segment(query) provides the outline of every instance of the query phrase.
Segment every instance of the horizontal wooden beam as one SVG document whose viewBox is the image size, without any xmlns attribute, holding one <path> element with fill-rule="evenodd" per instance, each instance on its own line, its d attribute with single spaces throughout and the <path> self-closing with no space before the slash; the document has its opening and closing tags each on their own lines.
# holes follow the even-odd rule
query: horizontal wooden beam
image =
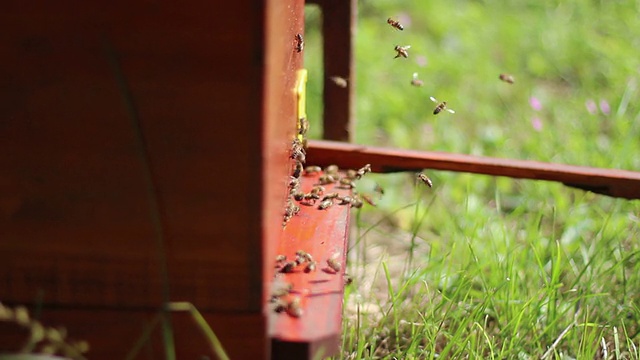
<svg viewBox="0 0 640 360">
<path fill-rule="evenodd" d="M 530 179 L 560 182 L 570 186 L 605 195 L 630 199 L 640 199 L 640 172 L 549 163 L 535 161 L 506 159 L 447 153 L 385 148 L 351 144 L 339 142 L 314 140 L 309 142 L 308 163 L 322 165 L 335 163 L 342 168 L 358 168 L 364 163 L 370 163 L 374 172 L 383 172 L 418 171 L 424 169 L 431 169 Z"/>
</svg>

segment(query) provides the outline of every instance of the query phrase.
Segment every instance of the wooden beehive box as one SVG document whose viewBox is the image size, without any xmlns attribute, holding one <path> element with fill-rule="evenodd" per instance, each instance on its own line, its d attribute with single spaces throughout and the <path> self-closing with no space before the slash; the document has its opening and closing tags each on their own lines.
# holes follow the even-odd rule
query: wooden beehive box
<svg viewBox="0 0 640 360">
<path fill-rule="evenodd" d="M 122 358 L 130 351 L 150 321 L 167 301 L 187 301 L 199 308 L 232 358 L 267 358 L 271 352 L 265 304 L 274 273 L 273 262 L 282 230 L 282 215 L 290 169 L 289 148 L 297 128 L 296 71 L 302 68 L 302 54 L 295 50 L 295 34 L 303 32 L 304 0 L 238 0 L 222 4 L 200 1 L 175 2 L 119 1 L 106 3 L 10 2 L 0 14 L 0 82 L 0 301 L 6 304 L 24 304 L 39 311 L 43 323 L 65 326 L 71 335 L 90 341 L 92 359 Z M 175 314 L 171 317 L 178 359 L 211 356 L 207 342 L 188 314 Z M 138 357 L 153 359 L 165 356 L 161 330 L 155 329 Z"/>
</svg>

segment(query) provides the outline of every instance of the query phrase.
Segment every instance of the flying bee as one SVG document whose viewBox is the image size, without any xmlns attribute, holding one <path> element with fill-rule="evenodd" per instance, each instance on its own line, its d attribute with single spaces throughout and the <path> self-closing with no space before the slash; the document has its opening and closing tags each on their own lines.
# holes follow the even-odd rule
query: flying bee
<svg viewBox="0 0 640 360">
<path fill-rule="evenodd" d="M 342 77 L 338 76 L 333 76 L 329 78 L 333 81 L 334 85 L 335 83 L 338 87 L 343 88 L 347 88 L 348 84 L 348 80 Z"/>
<path fill-rule="evenodd" d="M 433 114 L 436 115 L 445 110 L 453 114 L 455 111 L 451 109 L 447 108 L 447 103 L 446 101 L 440 102 L 435 98 L 434 97 L 430 97 L 430 100 L 437 104 L 436 108 L 434 109 Z"/>
<path fill-rule="evenodd" d="M 298 297 L 292 297 L 287 306 L 286 312 L 291 316 L 297 318 L 302 316 L 303 312 L 301 305 L 301 299 Z"/>
<path fill-rule="evenodd" d="M 302 35 L 298 33 L 298 34 L 295 35 L 296 43 L 296 51 L 299 53 L 303 51 L 304 47 L 304 40 Z"/>
<path fill-rule="evenodd" d="M 384 195 L 384 190 L 380 185 L 376 183 L 375 188 L 374 186 L 374 190 L 375 192 L 381 194 L 379 195 Z"/>
<path fill-rule="evenodd" d="M 328 267 L 336 273 L 340 271 L 342 267 L 340 261 L 339 263 L 338 259 L 340 255 L 339 253 L 334 253 L 331 257 L 326 260 Z"/>
<path fill-rule="evenodd" d="M 418 73 L 413 73 L 413 76 L 411 81 L 411 85 L 418 87 L 420 87 L 424 85 L 423 81 L 419 79 L 418 78 Z"/>
<path fill-rule="evenodd" d="M 508 74 L 504 74 L 504 73 L 499 75 L 499 79 L 510 84 L 514 84 L 515 80 L 513 76 Z"/>
<path fill-rule="evenodd" d="M 369 204 L 369 205 L 373 206 L 377 206 L 377 205 L 371 196 L 370 196 L 366 194 L 362 194 L 361 196 L 363 200 Z"/>
<path fill-rule="evenodd" d="M 388 18 L 387 21 L 387 23 L 391 25 L 394 28 L 401 31 L 404 29 L 403 25 L 401 25 L 398 21 L 394 21 L 392 18 Z"/>
<path fill-rule="evenodd" d="M 418 173 L 417 176 L 418 179 L 431 188 L 433 184 L 432 183 L 431 179 L 426 175 L 423 173 Z"/>
<path fill-rule="evenodd" d="M 401 56 L 405 58 L 408 58 L 409 55 L 407 50 L 411 47 L 410 45 L 402 46 L 396 45 L 394 49 L 396 52 L 397 53 L 394 59 L 397 58 Z"/>
</svg>

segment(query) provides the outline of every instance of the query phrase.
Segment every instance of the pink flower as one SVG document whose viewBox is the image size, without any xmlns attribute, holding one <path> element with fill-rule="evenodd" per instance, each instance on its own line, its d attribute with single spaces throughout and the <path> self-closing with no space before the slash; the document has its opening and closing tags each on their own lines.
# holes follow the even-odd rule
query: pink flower
<svg viewBox="0 0 640 360">
<path fill-rule="evenodd" d="M 535 97 L 531 96 L 533 97 L 530 97 L 529 102 L 530 106 L 535 110 L 538 111 L 542 109 L 542 105 L 540 101 Z"/>
<path fill-rule="evenodd" d="M 421 67 L 426 67 L 428 62 L 426 56 L 422 55 L 419 55 L 415 57 L 415 59 L 416 63 Z"/>
<path fill-rule="evenodd" d="M 600 109 L 603 114 L 608 115 L 610 114 L 610 109 L 611 111 L 609 104 L 606 100 L 602 99 L 600 101 Z"/>
<path fill-rule="evenodd" d="M 531 121 L 532 126 L 536 132 L 537 130 L 539 133 L 542 129 L 543 125 L 541 119 L 537 117 L 533 117 Z"/>
<path fill-rule="evenodd" d="M 594 100 L 590 99 L 588 99 L 585 103 L 585 105 L 587 109 L 588 112 L 593 115 L 596 114 L 597 110 L 597 106 Z"/>
</svg>

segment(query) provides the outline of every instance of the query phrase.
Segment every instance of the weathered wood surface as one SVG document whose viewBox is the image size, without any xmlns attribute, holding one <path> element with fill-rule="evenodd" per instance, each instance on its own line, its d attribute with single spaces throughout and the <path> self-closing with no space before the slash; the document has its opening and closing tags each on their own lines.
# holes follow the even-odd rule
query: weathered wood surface
<svg viewBox="0 0 640 360">
<path fill-rule="evenodd" d="M 518 178 L 553 181 L 605 195 L 630 199 L 640 199 L 640 172 L 612 169 L 597 168 L 540 162 L 536 161 L 505 159 L 446 153 L 375 147 L 337 142 L 316 140 L 309 142 L 310 155 L 307 160 L 311 163 L 322 165 L 334 163 L 342 167 L 356 167 L 365 162 L 370 163 L 374 172 L 380 172 L 419 171 L 423 169 L 431 169 L 473 173 Z"/>
</svg>

